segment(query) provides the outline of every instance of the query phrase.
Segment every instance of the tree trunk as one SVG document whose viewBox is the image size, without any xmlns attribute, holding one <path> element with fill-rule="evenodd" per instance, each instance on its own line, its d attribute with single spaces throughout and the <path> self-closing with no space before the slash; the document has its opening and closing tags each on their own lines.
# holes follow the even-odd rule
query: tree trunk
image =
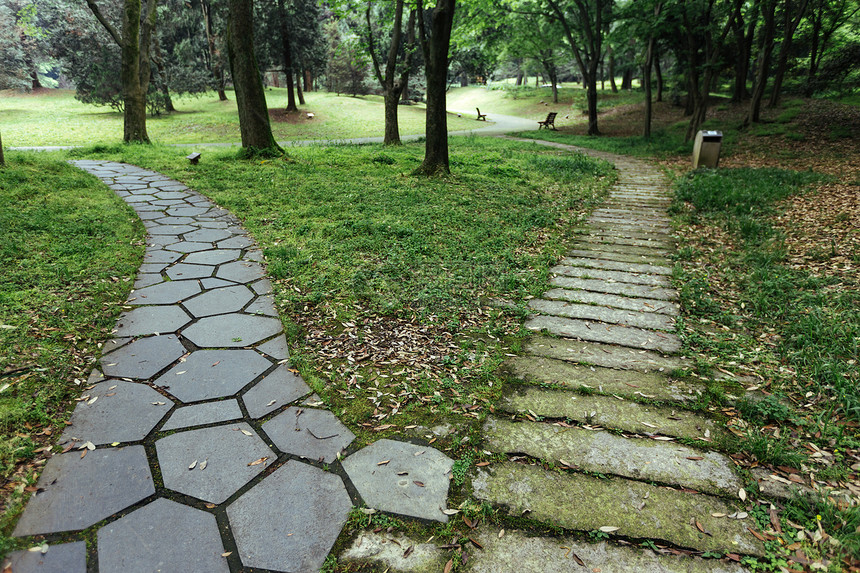
<svg viewBox="0 0 860 573">
<path fill-rule="evenodd" d="M 609 54 L 609 73 L 611 89 L 612 93 L 618 93 L 618 88 L 615 79 L 615 72 L 616 74 L 615 65 L 615 57 L 614 52 L 610 47 Z"/>
<path fill-rule="evenodd" d="M 428 39 L 422 2 L 417 2 L 418 27 L 425 59 L 425 68 L 427 89 L 425 157 L 421 165 L 416 169 L 415 174 L 426 175 L 450 174 L 448 147 L 446 99 L 448 56 L 456 0 L 437 0 L 436 7 L 432 8 Z"/>
<path fill-rule="evenodd" d="M 30 74 L 31 82 L 31 86 L 33 90 L 39 89 L 43 87 L 38 77 L 38 73 L 34 68 Z"/>
<path fill-rule="evenodd" d="M 755 81 L 748 114 L 743 125 L 760 122 L 760 109 L 766 86 L 768 69 L 770 64 L 774 41 L 774 30 L 775 10 L 776 0 L 769 0 L 764 6 L 762 12 L 764 20 L 764 25 L 763 40 L 758 61 Z"/>
<path fill-rule="evenodd" d="M 176 112 L 167 83 L 166 72 L 163 60 L 160 44 L 156 35 L 153 39 L 154 54 L 152 59 L 155 64 L 158 71 L 158 78 L 157 85 L 164 99 L 165 112 Z"/>
<path fill-rule="evenodd" d="M 304 91 L 309 92 L 314 90 L 314 85 L 312 73 L 309 69 L 306 69 L 304 73 Z"/>
<path fill-rule="evenodd" d="M 290 34 L 284 0 L 278 0 L 278 17 L 280 21 L 281 44 L 283 61 L 287 87 L 287 102 L 286 113 L 298 112 L 295 96 L 295 90 L 293 80 L 293 74 L 292 57 L 290 41 Z"/>
<path fill-rule="evenodd" d="M 654 47 L 654 36 L 649 36 L 644 67 L 645 109 L 645 120 L 643 132 L 643 137 L 647 138 L 651 138 L 652 102 L 652 94 L 651 75 L 653 63 Z"/>
<path fill-rule="evenodd" d="M 208 1 L 203 0 L 201 5 L 204 21 L 204 26 L 207 38 L 209 62 L 209 68 L 215 81 L 216 90 L 220 101 L 226 101 L 227 97 L 225 92 L 223 68 L 221 64 L 220 54 L 217 48 L 216 39 L 213 30 L 211 15 L 211 6 Z"/>
<path fill-rule="evenodd" d="M 384 145 L 402 145 L 399 134 L 398 111 L 398 107 L 401 91 L 397 85 L 391 89 L 384 92 L 384 119 L 385 123 L 384 128 Z"/>
<path fill-rule="evenodd" d="M 296 75 L 295 82 L 296 92 L 300 105 L 306 105 L 305 99 L 303 94 L 302 85 L 302 75 L 300 70 L 296 70 Z"/>
<path fill-rule="evenodd" d="M 802 0 L 796 14 L 793 14 L 792 5 L 790 0 L 786 0 L 785 4 L 784 33 L 777 64 L 777 68 L 774 75 L 774 81 L 770 99 L 768 103 L 769 107 L 774 107 L 778 104 L 781 93 L 782 85 L 787 68 L 788 59 L 793 41 L 794 34 L 808 7 L 808 0 Z"/>
<path fill-rule="evenodd" d="M 627 68 L 624 72 L 622 76 L 622 81 L 621 90 L 631 90 L 632 86 L 633 72 L 631 68 Z"/>
<path fill-rule="evenodd" d="M 272 134 L 264 90 L 257 62 L 254 54 L 252 0 L 229 0 L 228 49 L 228 57 L 236 95 L 242 144 L 243 148 L 254 150 L 273 150 L 277 152 L 283 151 L 276 143 Z"/>
<path fill-rule="evenodd" d="M 5 167 L 5 160 L 2 142 L 2 137 L 0 137 L 0 168 Z"/>
<path fill-rule="evenodd" d="M 660 64 L 660 57 L 658 52 L 654 58 L 654 71 L 656 76 L 657 82 L 657 89 L 655 101 L 658 102 L 663 102 L 663 91 L 664 85 L 662 72 Z"/>
</svg>

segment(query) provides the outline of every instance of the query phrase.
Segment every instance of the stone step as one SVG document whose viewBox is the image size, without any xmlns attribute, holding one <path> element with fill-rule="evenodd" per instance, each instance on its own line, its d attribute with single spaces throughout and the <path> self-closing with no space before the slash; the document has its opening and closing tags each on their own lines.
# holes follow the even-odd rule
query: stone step
<svg viewBox="0 0 860 573">
<path fill-rule="evenodd" d="M 555 300 L 535 299 L 529 302 L 529 306 L 534 310 L 541 313 L 556 316 L 598 321 L 606 323 L 637 327 L 646 329 L 670 331 L 675 328 L 675 320 L 671 316 L 659 313 L 641 312 L 606 307 L 588 304 L 571 303 Z"/>
<path fill-rule="evenodd" d="M 668 242 L 674 247 L 675 239 L 673 235 L 660 232 L 631 230 L 614 228 L 605 226 L 585 226 L 574 231 L 577 235 L 594 236 L 617 237 L 657 241 L 662 240 Z"/>
<path fill-rule="evenodd" d="M 692 369 L 696 364 L 690 359 L 663 355 L 656 352 L 620 347 L 615 345 L 540 336 L 533 336 L 526 344 L 524 348 L 525 353 L 542 357 L 609 368 L 650 372 L 661 371 L 669 372 L 679 369 Z"/>
<path fill-rule="evenodd" d="M 670 282 L 665 275 L 652 275 L 645 273 L 639 273 L 627 271 L 609 270 L 586 268 L 577 266 L 557 265 L 549 269 L 551 273 L 567 276 L 602 280 L 623 283 L 653 286 L 670 286 Z"/>
<path fill-rule="evenodd" d="M 655 234 L 653 238 L 646 239 L 626 237 L 603 233 L 593 232 L 589 234 L 581 236 L 579 240 L 593 243 L 617 245 L 625 245 L 659 249 L 659 250 L 668 251 L 674 250 L 674 243 L 670 240 L 666 239 L 664 234 L 659 235 Z"/>
<path fill-rule="evenodd" d="M 632 297 L 662 300 L 675 300 L 679 297 L 675 289 L 669 288 L 613 282 L 596 279 L 585 279 L 573 277 L 557 276 L 549 280 L 550 285 L 568 289 L 577 289 Z"/>
<path fill-rule="evenodd" d="M 671 233 L 672 229 L 669 225 L 662 223 L 650 223 L 646 221 L 640 222 L 629 222 L 607 217 L 591 216 L 588 220 L 589 224 L 596 227 L 618 228 L 641 231 L 647 231 Z"/>
<path fill-rule="evenodd" d="M 631 297 L 580 290 L 573 290 L 561 288 L 547 290 L 543 295 L 543 299 L 583 303 L 649 313 L 665 314 L 672 316 L 678 316 L 680 307 L 675 302 L 652 299 Z"/>
<path fill-rule="evenodd" d="M 512 413 L 528 413 L 547 418 L 575 420 L 580 423 L 618 429 L 622 431 L 648 435 L 659 434 L 681 438 L 710 440 L 722 437 L 726 434 L 721 425 L 709 418 L 688 410 L 635 402 L 618 397 L 592 394 L 583 394 L 566 390 L 547 389 L 534 386 L 517 386 L 508 388 L 499 405 L 501 410 Z"/>
<path fill-rule="evenodd" d="M 658 554 L 649 549 L 626 545 L 617 545 L 604 541 L 595 543 L 569 536 L 554 537 L 535 536 L 531 533 L 508 529 L 504 531 L 494 528 L 482 527 L 474 534 L 483 549 L 479 552 L 471 554 L 463 570 L 467 573 L 496 573 L 515 570 L 526 572 L 580 572 L 602 571 L 608 573 L 748 573 L 738 564 L 720 560 L 682 555 Z M 403 555 L 402 547 L 409 547 L 408 543 L 401 542 L 399 546 L 389 542 L 391 554 Z M 577 567 L 572 564 L 574 559 L 583 562 L 583 566 Z M 416 545 L 413 554 L 418 553 L 420 545 Z M 405 570 L 418 571 L 414 568 Z M 427 571 L 435 570 L 428 567 Z"/>
<path fill-rule="evenodd" d="M 627 438 L 601 430 L 591 430 L 573 426 L 565 427 L 548 423 L 522 421 L 517 422 L 491 417 L 484 424 L 484 448 L 495 453 L 527 455 L 537 459 L 553 461 L 584 472 L 609 475 L 685 488 L 720 496 L 735 497 L 744 483 L 735 472 L 734 464 L 728 457 L 716 452 L 700 450 L 673 442 L 642 438 Z"/>
<path fill-rule="evenodd" d="M 595 209 L 590 216 L 595 217 L 615 219 L 621 222 L 642 223 L 668 225 L 671 219 L 665 215 L 662 210 L 652 209 L 632 208 L 628 209 L 612 208 L 604 208 Z"/>
<path fill-rule="evenodd" d="M 625 479 L 603 479 L 576 473 L 548 471 L 536 466 L 504 462 L 479 469 L 472 481 L 474 497 L 501 508 L 513 517 L 524 517 L 570 530 L 593 531 L 605 526 L 618 528 L 612 535 L 636 539 L 659 539 L 679 546 L 702 551 L 728 552 L 758 556 L 765 556 L 764 546 L 747 528 L 757 529 L 752 517 L 739 520 L 713 516 L 713 514 L 734 514 L 738 509 L 722 500 L 705 494 L 693 494 Z M 707 533 L 703 533 L 696 527 L 697 522 Z"/>
<path fill-rule="evenodd" d="M 680 340 L 673 334 L 654 331 L 638 328 L 546 315 L 540 315 L 529 319 L 524 323 L 525 328 L 535 331 L 546 331 L 552 334 L 569 338 L 576 338 L 588 341 L 619 345 L 638 349 L 655 350 L 669 354 L 677 352 L 681 349 Z"/>
<path fill-rule="evenodd" d="M 578 266 L 603 269 L 655 274 L 672 275 L 672 267 L 661 265 L 653 265 L 637 263 L 628 263 L 603 259 L 594 259 L 574 257 L 564 257 L 559 264 L 570 266 Z"/>
<path fill-rule="evenodd" d="M 645 372 L 579 365 L 560 360 L 535 356 L 520 356 L 507 360 L 501 367 L 502 373 L 527 383 L 536 384 L 554 384 L 573 389 L 583 388 L 633 398 L 647 398 L 662 401 L 693 402 L 704 392 L 704 386 L 695 382 L 668 378 L 665 373 L 653 372 Z"/>
<path fill-rule="evenodd" d="M 603 256 L 606 253 L 612 254 L 633 255 L 645 258 L 659 257 L 664 259 L 669 255 L 666 250 L 649 247 L 645 247 L 622 245 L 607 245 L 603 243 L 596 242 L 592 243 L 587 240 L 580 239 L 571 245 L 574 250 L 588 250 L 592 251 L 599 256 Z"/>
<path fill-rule="evenodd" d="M 567 254 L 572 257 L 588 258 L 592 258 L 604 260 L 610 260 L 618 262 L 625 262 L 641 264 L 672 265 L 672 261 L 665 256 L 655 255 L 634 255 L 594 250 L 588 248 L 592 245 L 586 245 L 586 248 L 572 248 Z"/>
</svg>

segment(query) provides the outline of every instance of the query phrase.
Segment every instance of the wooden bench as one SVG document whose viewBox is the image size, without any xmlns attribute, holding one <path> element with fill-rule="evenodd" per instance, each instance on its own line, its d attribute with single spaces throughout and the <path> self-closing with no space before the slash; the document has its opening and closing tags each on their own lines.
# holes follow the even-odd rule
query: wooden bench
<svg viewBox="0 0 860 573">
<path fill-rule="evenodd" d="M 549 129 L 551 126 L 553 130 L 556 130 L 554 123 L 555 119 L 557 115 L 557 112 L 549 112 L 546 119 L 542 121 L 538 121 L 539 125 L 539 131 L 541 128 L 545 128 Z"/>
<path fill-rule="evenodd" d="M 480 120 L 487 121 L 487 114 L 483 114 L 481 113 L 479 108 L 476 107 L 477 113 L 477 120 Z"/>
</svg>

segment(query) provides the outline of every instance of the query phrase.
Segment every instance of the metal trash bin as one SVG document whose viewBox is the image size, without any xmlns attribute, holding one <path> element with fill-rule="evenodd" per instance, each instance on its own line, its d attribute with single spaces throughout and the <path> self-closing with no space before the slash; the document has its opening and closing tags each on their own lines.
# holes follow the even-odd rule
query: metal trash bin
<svg viewBox="0 0 860 573">
<path fill-rule="evenodd" d="M 692 159 L 692 164 L 693 170 L 700 167 L 717 168 L 719 161 L 722 138 L 722 132 L 718 131 L 699 131 L 695 138 Z"/>
</svg>

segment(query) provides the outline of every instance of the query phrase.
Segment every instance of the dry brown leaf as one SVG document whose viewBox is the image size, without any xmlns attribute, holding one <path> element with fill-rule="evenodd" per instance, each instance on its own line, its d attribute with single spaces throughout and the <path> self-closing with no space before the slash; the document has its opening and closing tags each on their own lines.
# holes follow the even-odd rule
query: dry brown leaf
<svg viewBox="0 0 860 573">
<path fill-rule="evenodd" d="M 258 459 L 247 464 L 249 466 L 253 466 L 261 464 L 265 462 L 269 459 L 267 455 Z"/>
</svg>

